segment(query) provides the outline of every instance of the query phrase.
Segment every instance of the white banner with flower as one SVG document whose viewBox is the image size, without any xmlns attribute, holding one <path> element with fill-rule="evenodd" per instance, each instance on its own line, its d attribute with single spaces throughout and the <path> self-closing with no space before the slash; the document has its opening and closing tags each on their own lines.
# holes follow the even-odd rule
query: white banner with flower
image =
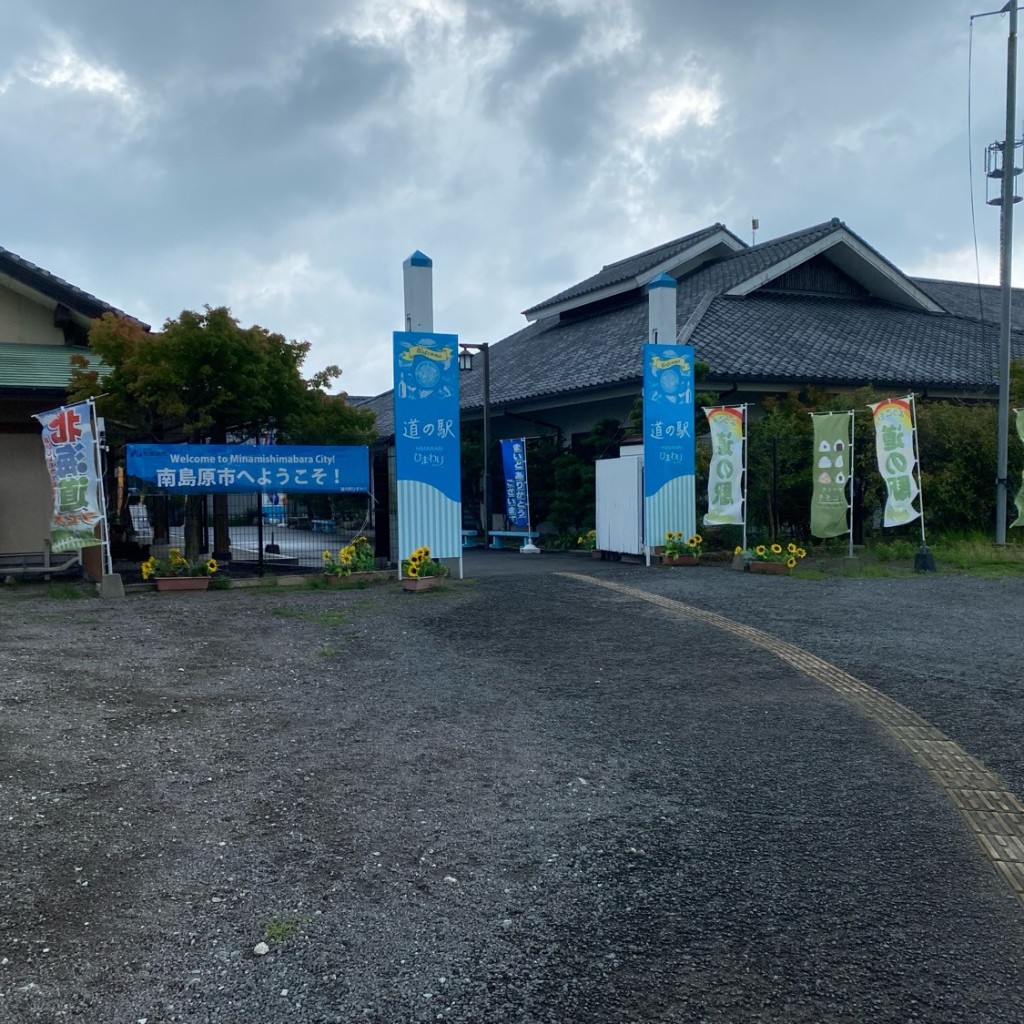
<svg viewBox="0 0 1024 1024">
<path fill-rule="evenodd" d="M 704 517 L 705 525 L 744 524 L 744 449 L 745 441 L 744 420 L 745 407 L 722 407 L 703 408 L 709 426 L 712 445 L 712 458 L 709 471 L 708 490 L 708 511 Z"/>
</svg>

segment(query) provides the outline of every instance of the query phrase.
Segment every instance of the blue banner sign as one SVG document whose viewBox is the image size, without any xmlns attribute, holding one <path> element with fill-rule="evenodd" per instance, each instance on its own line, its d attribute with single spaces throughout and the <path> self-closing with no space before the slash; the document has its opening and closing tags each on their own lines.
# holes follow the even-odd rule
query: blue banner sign
<svg viewBox="0 0 1024 1024">
<path fill-rule="evenodd" d="M 247 493 L 266 491 L 294 493 L 365 493 L 369 491 L 369 449 L 365 446 L 325 446 L 187 445 L 183 444 L 149 445 L 129 444 L 127 448 L 127 474 L 166 493 L 184 494 Z"/>
<path fill-rule="evenodd" d="M 461 501 L 458 335 L 414 332 L 394 332 L 394 409 L 398 511 L 399 557 L 406 560 L 418 547 L 427 546 L 435 558 L 461 557 L 462 506 Z"/>
<path fill-rule="evenodd" d="M 530 519 L 527 469 L 526 444 L 524 437 L 515 439 L 502 439 L 501 444 L 505 483 L 506 517 L 511 525 L 517 527 L 529 527 Z"/>
<path fill-rule="evenodd" d="M 663 545 L 666 532 L 681 532 L 686 539 L 696 531 L 694 404 L 694 351 L 692 346 L 646 344 L 643 348 L 644 383 L 643 407 L 644 423 L 644 456 L 645 542 L 649 548 Z"/>
</svg>

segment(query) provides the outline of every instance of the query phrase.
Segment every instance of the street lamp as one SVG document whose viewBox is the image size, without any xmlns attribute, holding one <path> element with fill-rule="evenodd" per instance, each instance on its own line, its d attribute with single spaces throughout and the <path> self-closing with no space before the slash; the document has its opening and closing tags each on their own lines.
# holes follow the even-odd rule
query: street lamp
<svg viewBox="0 0 1024 1024">
<path fill-rule="evenodd" d="M 472 371 L 474 350 L 481 352 L 483 357 L 483 472 L 484 506 L 483 538 L 485 549 L 489 544 L 489 532 L 491 521 L 490 439 L 490 390 L 489 343 L 472 344 L 460 342 L 459 361 L 459 371 Z"/>
</svg>

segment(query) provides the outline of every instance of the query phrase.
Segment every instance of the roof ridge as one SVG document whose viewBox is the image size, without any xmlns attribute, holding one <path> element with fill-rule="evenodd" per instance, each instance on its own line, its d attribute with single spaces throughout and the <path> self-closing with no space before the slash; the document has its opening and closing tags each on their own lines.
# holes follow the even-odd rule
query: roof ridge
<svg viewBox="0 0 1024 1024">
<path fill-rule="evenodd" d="M 728 230 L 723 223 L 718 222 L 709 226 L 679 237 L 648 249 L 625 257 L 621 259 L 605 265 L 601 268 L 601 272 L 608 270 L 626 263 L 652 255 L 660 251 L 714 232 L 718 230 Z"/>
</svg>

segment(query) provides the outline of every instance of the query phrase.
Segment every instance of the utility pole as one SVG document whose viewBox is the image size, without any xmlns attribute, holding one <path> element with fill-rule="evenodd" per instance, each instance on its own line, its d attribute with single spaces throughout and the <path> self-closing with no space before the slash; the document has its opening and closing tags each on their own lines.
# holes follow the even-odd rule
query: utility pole
<svg viewBox="0 0 1024 1024">
<path fill-rule="evenodd" d="M 1016 0 L 1010 0 L 1001 11 L 1009 14 L 1009 31 L 1007 47 L 1006 119 L 1002 156 L 1000 239 L 1000 269 L 1001 303 L 999 353 L 999 384 L 996 527 L 996 544 L 1006 544 L 1008 481 L 1009 394 L 1011 357 L 1010 340 L 1012 235 L 1013 227 L 1013 208 L 1015 201 L 1016 154 L 1015 119 L 1018 8 Z"/>
</svg>

